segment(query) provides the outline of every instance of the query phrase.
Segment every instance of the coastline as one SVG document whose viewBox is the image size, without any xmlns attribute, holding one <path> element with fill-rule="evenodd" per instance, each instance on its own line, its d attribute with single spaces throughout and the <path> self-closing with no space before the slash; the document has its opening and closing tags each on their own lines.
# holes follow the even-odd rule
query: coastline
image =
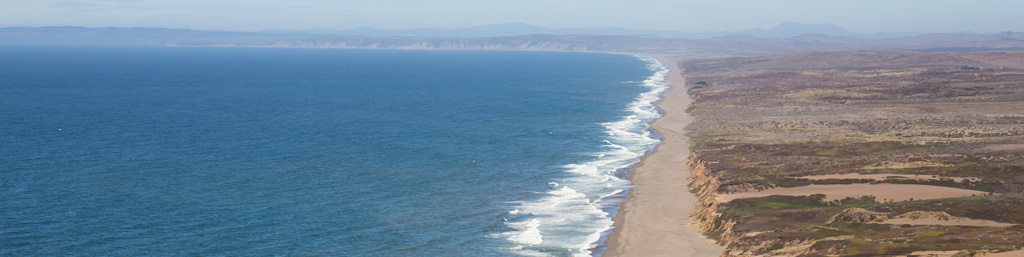
<svg viewBox="0 0 1024 257">
<path fill-rule="evenodd" d="M 627 199 L 621 203 L 618 213 L 613 219 L 614 229 L 605 242 L 609 247 L 602 256 L 720 256 L 724 249 L 706 238 L 692 225 L 690 214 L 697 210 L 699 199 L 687 189 L 689 170 L 686 165 L 689 154 L 689 146 L 684 127 L 693 120 L 684 110 L 688 107 L 691 101 L 677 63 L 678 59 L 666 56 L 650 55 L 665 66 L 669 71 L 665 79 L 670 88 L 660 96 L 661 100 L 656 105 L 664 114 L 651 123 L 651 128 L 661 135 L 661 143 L 649 154 L 640 161 L 627 177 L 635 187 L 629 190 Z"/>
</svg>

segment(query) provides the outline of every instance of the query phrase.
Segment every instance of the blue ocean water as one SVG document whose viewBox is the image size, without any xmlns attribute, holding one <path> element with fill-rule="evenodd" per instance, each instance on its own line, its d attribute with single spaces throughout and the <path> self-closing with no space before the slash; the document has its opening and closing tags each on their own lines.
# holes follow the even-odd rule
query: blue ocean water
<svg viewBox="0 0 1024 257">
<path fill-rule="evenodd" d="M 610 216 L 629 183 L 620 177 L 642 155 L 658 143 L 646 126 L 658 114 L 652 105 L 664 88 L 664 68 L 654 60 L 625 55 L 577 53 L 134 47 L 0 46 L 0 256 L 266 255 L 361 256 L 566 256 L 591 254 L 611 225 Z"/>
</svg>

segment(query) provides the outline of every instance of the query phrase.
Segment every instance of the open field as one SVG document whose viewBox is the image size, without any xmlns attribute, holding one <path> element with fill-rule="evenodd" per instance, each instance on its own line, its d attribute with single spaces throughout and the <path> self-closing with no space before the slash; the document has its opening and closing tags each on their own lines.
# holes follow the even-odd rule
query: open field
<svg viewBox="0 0 1024 257">
<path fill-rule="evenodd" d="M 687 61 L 682 64 L 694 102 L 688 110 L 695 120 L 688 127 L 693 155 L 690 164 L 695 182 L 690 187 L 704 202 L 695 217 L 706 234 L 726 247 L 726 256 L 879 256 L 894 256 L 937 252 L 952 256 L 968 256 L 1021 250 L 1024 240 L 1024 192 L 1024 52 L 996 52 L 924 53 L 900 51 L 845 51 L 789 54 L 763 57 L 739 57 Z"/>
<path fill-rule="evenodd" d="M 906 201 L 916 199 L 920 200 L 983 195 L 987 192 L 974 190 L 928 185 L 906 184 L 830 184 L 826 185 L 810 185 L 794 187 L 779 187 L 762 190 L 718 194 L 716 201 L 727 202 L 735 199 L 763 197 L 773 195 L 791 195 L 795 196 L 817 194 L 825 195 L 824 201 L 833 201 L 848 198 L 858 198 L 866 196 L 870 196 L 880 201 Z"/>
</svg>

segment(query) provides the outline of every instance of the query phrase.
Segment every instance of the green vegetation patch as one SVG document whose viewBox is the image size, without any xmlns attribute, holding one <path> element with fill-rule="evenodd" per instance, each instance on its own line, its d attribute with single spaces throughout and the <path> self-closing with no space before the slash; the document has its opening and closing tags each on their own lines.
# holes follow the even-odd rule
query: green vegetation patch
<svg viewBox="0 0 1024 257">
<path fill-rule="evenodd" d="M 914 211 L 942 211 L 954 216 L 976 219 L 981 219 L 1007 223 L 1024 224 L 1024 198 L 1011 196 L 991 196 L 983 197 L 923 200 L 915 201 L 886 203 L 873 206 L 867 209 L 880 212 L 889 212 L 899 214 Z"/>
</svg>

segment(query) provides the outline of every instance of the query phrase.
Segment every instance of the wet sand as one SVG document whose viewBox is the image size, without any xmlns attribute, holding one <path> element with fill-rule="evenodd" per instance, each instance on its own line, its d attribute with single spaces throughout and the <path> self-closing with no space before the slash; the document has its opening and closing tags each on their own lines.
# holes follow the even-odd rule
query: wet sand
<svg viewBox="0 0 1024 257">
<path fill-rule="evenodd" d="M 661 135 L 661 144 L 651 153 L 643 158 L 627 177 L 636 187 L 629 190 L 628 199 L 624 201 L 616 217 L 613 232 L 605 242 L 611 246 L 602 256 L 721 256 L 723 249 L 706 238 L 692 226 L 690 216 L 697 208 L 699 202 L 696 196 L 689 192 L 687 187 L 689 170 L 686 165 L 689 154 L 689 143 L 683 128 L 693 120 L 685 111 L 691 101 L 685 87 L 684 81 L 676 64 L 678 59 L 662 56 L 654 56 L 671 70 L 665 79 L 672 88 L 661 95 L 661 101 L 656 105 L 663 110 L 663 116 L 652 122 L 652 128 Z"/>
</svg>

